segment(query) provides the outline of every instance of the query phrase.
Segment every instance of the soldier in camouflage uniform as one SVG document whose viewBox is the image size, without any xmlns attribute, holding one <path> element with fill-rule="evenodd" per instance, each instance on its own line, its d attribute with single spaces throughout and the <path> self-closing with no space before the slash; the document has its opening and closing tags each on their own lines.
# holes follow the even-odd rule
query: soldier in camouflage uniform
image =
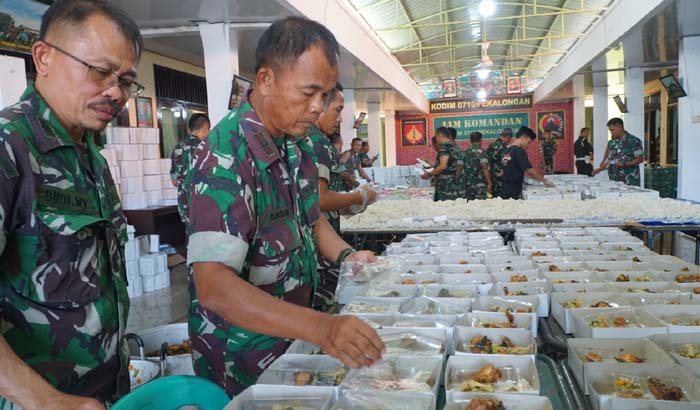
<svg viewBox="0 0 700 410">
<path fill-rule="evenodd" d="M 361 166 L 365 168 L 372 167 L 374 163 L 378 158 L 378 154 L 374 157 L 370 158 L 369 153 L 369 141 L 362 141 L 362 148 L 360 153 L 358 156 Z"/>
<path fill-rule="evenodd" d="M 541 166 L 545 175 L 549 175 L 554 174 L 554 157 L 557 150 L 557 145 L 556 141 L 552 138 L 552 134 L 551 130 L 544 130 L 544 138 L 540 145 L 540 148 L 543 158 Z"/>
<path fill-rule="evenodd" d="M 486 199 L 488 194 L 492 194 L 492 183 L 488 160 L 485 152 L 481 146 L 483 137 L 481 133 L 477 131 L 470 134 L 470 138 L 471 146 L 464 151 L 464 171 L 463 171 L 465 182 L 465 197 L 467 200 Z"/>
<path fill-rule="evenodd" d="M 192 155 L 199 143 L 207 137 L 210 131 L 210 120 L 205 114 L 193 114 L 188 121 L 188 127 L 191 133 L 176 144 L 171 153 L 171 166 L 170 175 L 173 186 L 177 187 L 178 193 L 178 211 L 188 235 L 190 230 L 189 225 L 189 183 L 186 181 L 191 169 Z"/>
<path fill-rule="evenodd" d="M 593 176 L 606 169 L 610 180 L 623 182 L 628 185 L 640 186 L 641 182 L 639 164 L 643 162 L 643 157 L 644 153 L 641 140 L 625 131 L 623 120 L 619 118 L 612 118 L 607 124 L 609 130 L 612 138 L 608 142 L 604 156 L 599 168 L 593 172 Z"/>
<path fill-rule="evenodd" d="M 190 285 L 189 328 L 196 375 L 208 378 L 225 388 L 229 395 L 235 395 L 256 382 L 259 375 L 287 349 L 291 339 L 302 339 L 318 345 L 326 352 L 352 367 L 367 366 L 380 359 L 383 344 L 373 329 L 355 317 L 333 316 L 309 309 L 317 284 L 317 253 L 338 264 L 344 260 L 357 262 L 376 259 L 370 252 L 356 252 L 339 238 L 320 211 L 316 160 L 310 140 L 305 137 L 311 124 L 316 121 L 336 83 L 338 68 L 338 46 L 332 34 L 320 24 L 300 17 L 290 17 L 273 23 L 263 34 L 256 50 L 256 81 L 251 91 L 242 99 L 240 107 L 222 120 L 195 152 L 190 210 L 192 232 L 188 247 L 188 262 L 194 270 Z"/>
<path fill-rule="evenodd" d="M 458 146 L 450 140 L 450 132 L 446 127 L 441 127 L 436 130 L 435 136 L 437 149 L 438 149 L 437 158 L 434 169 L 429 173 L 422 174 L 423 179 L 435 178 L 435 188 L 434 201 L 453 200 L 460 198 L 463 193 L 463 181 L 461 177 L 463 162 L 462 153 Z"/>
<path fill-rule="evenodd" d="M 106 162 L 95 143 L 95 131 L 103 130 L 130 97 L 137 95 L 143 88 L 134 81 L 142 44 L 137 25 L 123 12 L 105 1 L 56 1 L 44 15 L 40 37 L 31 50 L 38 71 L 35 86 L 29 86 L 18 103 L 0 111 L 0 299 L 0 409 L 69 409 L 96 410 L 129 392 L 128 355 L 124 334 L 129 308 L 123 251 L 126 240 L 126 224 L 117 191 Z"/>
<path fill-rule="evenodd" d="M 503 179 L 503 157 L 507 152 L 507 148 L 513 137 L 513 130 L 510 128 L 504 128 L 500 134 L 499 138 L 490 144 L 486 152 L 492 179 L 492 194 L 494 198 L 500 196 Z"/>
<path fill-rule="evenodd" d="M 319 200 L 321 209 L 336 233 L 340 233 L 340 216 L 339 211 L 354 205 L 359 205 L 364 208 L 369 204 L 375 202 L 378 194 L 367 186 L 362 187 L 360 191 L 346 193 L 341 173 L 344 169 L 340 163 L 340 156 L 337 150 L 331 144 L 330 136 L 339 133 L 344 101 L 342 84 L 337 83 L 335 88 L 330 98 L 330 103 L 326 110 L 320 115 L 314 127 L 309 130 L 309 137 L 316 155 L 319 178 Z M 327 311 L 333 307 L 336 288 L 338 283 L 339 267 L 324 258 L 319 257 L 319 286 L 316 292 L 314 306 L 318 310 Z"/>
</svg>

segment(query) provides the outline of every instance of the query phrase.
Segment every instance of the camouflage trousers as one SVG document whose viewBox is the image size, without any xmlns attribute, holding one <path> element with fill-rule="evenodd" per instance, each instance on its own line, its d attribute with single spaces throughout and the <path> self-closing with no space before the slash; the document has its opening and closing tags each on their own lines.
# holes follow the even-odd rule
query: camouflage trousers
<svg viewBox="0 0 700 410">
<path fill-rule="evenodd" d="M 465 198 L 470 201 L 473 200 L 485 200 L 487 197 L 487 187 L 486 183 L 480 182 L 479 183 L 467 185 L 465 191 Z"/>
<path fill-rule="evenodd" d="M 610 165 L 608 169 L 608 176 L 611 181 L 617 181 L 622 182 L 627 185 L 634 186 L 641 186 L 641 179 L 639 170 L 639 166 L 627 168 L 617 168 L 613 165 Z"/>
<path fill-rule="evenodd" d="M 463 197 L 463 185 L 462 180 L 453 175 L 445 176 L 440 175 L 436 180 L 434 201 L 453 200 Z"/>
<path fill-rule="evenodd" d="M 502 189 L 502 177 L 498 177 L 494 176 L 492 179 L 492 194 L 493 198 L 496 198 L 500 196 L 500 193 Z"/>
<path fill-rule="evenodd" d="M 541 164 L 543 171 L 545 175 L 550 175 L 554 174 L 554 166 L 553 159 L 549 158 L 551 159 L 545 159 Z"/>
</svg>

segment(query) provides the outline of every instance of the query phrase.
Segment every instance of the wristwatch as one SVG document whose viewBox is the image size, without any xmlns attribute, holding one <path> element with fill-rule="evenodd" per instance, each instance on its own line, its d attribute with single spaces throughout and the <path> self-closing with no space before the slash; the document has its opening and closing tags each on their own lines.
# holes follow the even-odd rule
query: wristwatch
<svg viewBox="0 0 700 410">
<path fill-rule="evenodd" d="M 353 247 L 348 247 L 340 251 L 336 260 L 336 265 L 340 266 L 340 265 L 350 254 L 355 252 L 356 251 Z"/>
</svg>

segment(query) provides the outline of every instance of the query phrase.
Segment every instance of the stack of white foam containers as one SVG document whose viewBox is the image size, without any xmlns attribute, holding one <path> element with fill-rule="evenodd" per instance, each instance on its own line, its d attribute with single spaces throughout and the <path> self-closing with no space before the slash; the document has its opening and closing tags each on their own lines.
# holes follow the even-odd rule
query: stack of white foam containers
<svg viewBox="0 0 700 410">
<path fill-rule="evenodd" d="M 134 298 L 146 293 L 164 289 L 170 286 L 170 274 L 167 262 L 167 255 L 163 252 L 159 252 L 159 239 L 158 235 L 150 235 L 131 238 L 125 245 L 125 259 L 127 278 L 129 283 L 127 290 L 130 298 Z"/>
<path fill-rule="evenodd" d="M 133 128 L 111 127 L 106 130 L 107 143 L 102 153 L 107 160 L 120 192 L 122 203 L 124 209 L 140 209 L 152 206 L 171 205 L 173 201 L 163 202 L 167 198 L 173 198 L 176 205 L 177 195 L 169 180 L 170 159 L 160 159 L 159 129 L 155 128 Z"/>
</svg>

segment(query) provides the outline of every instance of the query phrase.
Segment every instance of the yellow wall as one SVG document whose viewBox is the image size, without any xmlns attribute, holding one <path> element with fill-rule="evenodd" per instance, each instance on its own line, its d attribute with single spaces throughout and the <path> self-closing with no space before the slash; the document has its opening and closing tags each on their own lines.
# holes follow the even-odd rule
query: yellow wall
<svg viewBox="0 0 700 410">
<path fill-rule="evenodd" d="M 644 92 L 645 97 L 647 97 L 660 92 L 661 107 L 660 118 L 661 123 L 660 126 L 660 162 L 662 166 L 667 166 L 668 127 L 668 93 L 662 85 L 660 81 L 655 80 L 645 83 Z M 664 70 L 661 74 L 662 76 L 667 74 L 668 72 Z"/>
<path fill-rule="evenodd" d="M 137 68 L 138 81 L 145 86 L 145 90 L 141 95 L 145 97 L 150 97 L 152 100 L 153 124 L 157 126 L 157 102 L 155 96 L 155 83 L 153 66 L 158 65 L 202 77 L 205 77 L 205 69 L 203 68 L 148 51 L 144 51 L 140 62 Z M 135 103 L 134 99 L 129 101 L 129 109 L 130 125 L 133 127 L 137 126 Z"/>
</svg>

